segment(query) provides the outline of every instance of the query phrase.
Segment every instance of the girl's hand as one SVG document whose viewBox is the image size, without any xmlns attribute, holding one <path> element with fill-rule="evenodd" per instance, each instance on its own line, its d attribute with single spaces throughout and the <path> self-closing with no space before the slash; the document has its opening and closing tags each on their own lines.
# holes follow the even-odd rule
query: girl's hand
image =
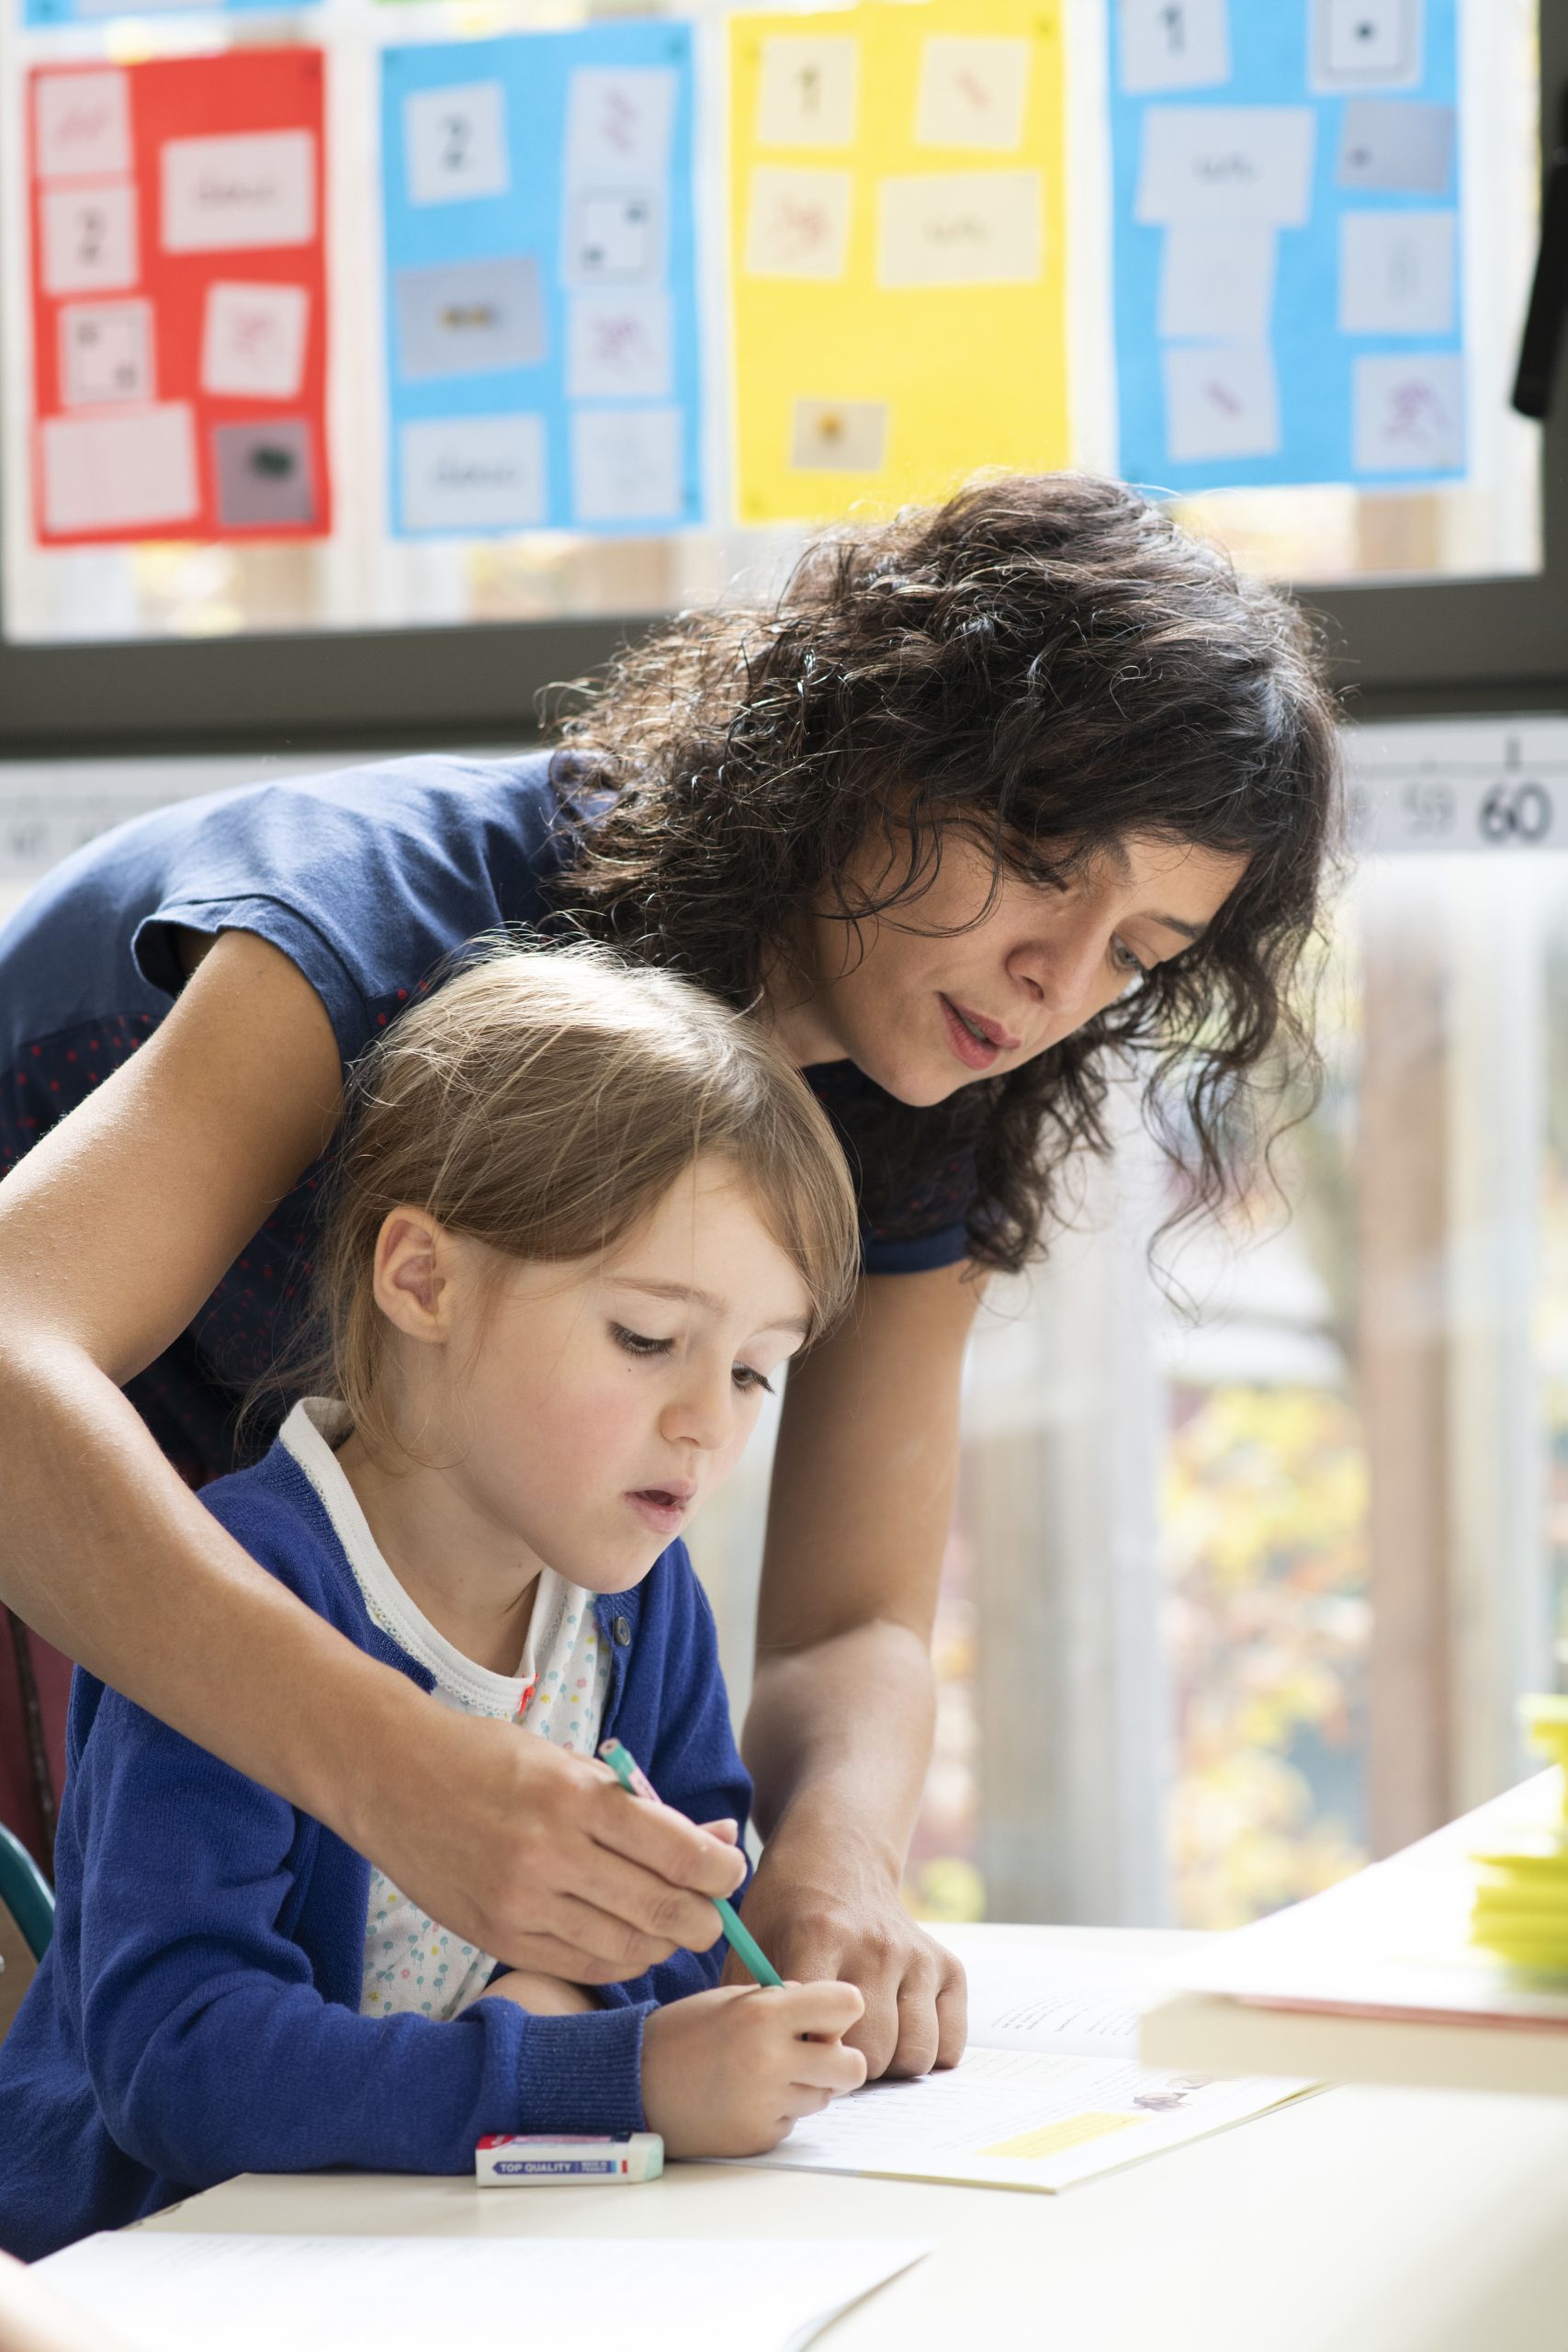
<svg viewBox="0 0 1568 2352">
<path fill-rule="evenodd" d="M 649 2015 L 643 2031 L 643 2103 L 649 2129 L 660 2132 L 671 2157 L 744 2156 L 764 2153 L 779 2143 L 800 2117 L 821 2110 L 833 2097 L 859 2088 L 865 2079 L 865 2058 L 840 2040 L 863 2015 L 863 1998 L 854 1986 L 836 1982 L 778 1987 L 722 1988 L 680 2000 Z"/>
</svg>

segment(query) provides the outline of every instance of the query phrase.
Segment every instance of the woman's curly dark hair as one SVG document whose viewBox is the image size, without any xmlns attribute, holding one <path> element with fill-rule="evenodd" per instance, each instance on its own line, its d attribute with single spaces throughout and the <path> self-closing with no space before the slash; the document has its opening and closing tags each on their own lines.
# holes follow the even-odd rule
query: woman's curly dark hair
<svg viewBox="0 0 1568 2352">
<path fill-rule="evenodd" d="M 946 824 L 980 835 L 1003 870 L 1063 887 L 1082 863 L 1137 834 L 1246 856 L 1247 873 L 1202 938 L 1073 1035 L 1020 1069 L 920 1110 L 886 1099 L 874 1134 L 855 1130 L 866 1203 L 897 1193 L 900 1170 L 972 1153 L 978 1181 L 967 1228 L 977 1264 L 1014 1272 L 1038 1251 L 1072 1149 L 1107 1150 L 1111 1076 L 1134 1052 L 1146 1071 L 1145 1115 L 1189 1180 L 1183 1215 L 1220 1204 L 1258 1136 L 1259 1105 L 1316 1063 L 1295 991 L 1337 822 L 1338 755 L 1334 707 L 1310 625 L 1286 597 L 1249 579 L 1133 489 L 1089 475 L 1008 476 L 969 487 L 942 506 L 827 536 L 807 553 L 773 605 L 684 614 L 625 651 L 598 680 L 579 682 L 564 728 L 570 802 L 596 807 L 555 888 L 570 926 L 695 978 L 736 1007 L 750 1006 L 805 909 L 856 923 L 902 906 L 914 922 Z M 886 896 L 851 902 L 844 877 L 852 852 L 879 826 L 900 846 Z"/>
</svg>

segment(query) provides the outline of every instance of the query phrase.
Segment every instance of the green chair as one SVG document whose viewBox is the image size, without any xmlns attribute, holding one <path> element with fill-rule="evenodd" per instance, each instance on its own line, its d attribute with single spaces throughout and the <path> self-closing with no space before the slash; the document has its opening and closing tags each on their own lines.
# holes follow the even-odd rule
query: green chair
<svg viewBox="0 0 1568 2352">
<path fill-rule="evenodd" d="M 11 1832 L 0 1826 L 0 1905 L 8 1910 L 35 1961 L 41 1961 L 52 1937 L 54 1903 L 51 1888 L 24 1846 Z"/>
</svg>

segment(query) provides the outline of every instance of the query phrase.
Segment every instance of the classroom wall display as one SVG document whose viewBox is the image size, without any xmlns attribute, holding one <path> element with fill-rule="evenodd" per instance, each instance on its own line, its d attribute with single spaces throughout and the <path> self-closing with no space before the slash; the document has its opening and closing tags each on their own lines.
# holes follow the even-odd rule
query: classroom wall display
<svg viewBox="0 0 1568 2352">
<path fill-rule="evenodd" d="M 191 13 L 192 0 L 22 0 L 21 19 L 26 28 L 51 28 L 77 24 L 102 24 L 118 17 Z M 243 16 L 294 14 L 299 7 L 318 5 L 318 0 L 200 0 L 200 6 L 226 15 Z"/>
<path fill-rule="evenodd" d="M 853 507 L 940 496 L 983 465 L 1047 469 L 1068 463 L 1062 28 L 1056 0 L 931 0 L 919 6 L 871 0 L 846 11 L 737 16 L 729 25 L 733 373 L 737 509 L 741 523 L 831 519 Z"/>
<path fill-rule="evenodd" d="M 1116 345 L 1122 474 L 1176 490 L 1326 481 L 1412 486 L 1458 478 L 1466 466 L 1456 0 L 1112 0 L 1111 14 Z"/>
<path fill-rule="evenodd" d="M 34 410 L 34 533 L 40 543 L 319 537 L 330 529 L 332 497 L 325 425 L 326 289 L 322 234 L 323 57 L 315 49 L 288 48 L 77 67 L 38 67 L 28 81 Z"/>
<path fill-rule="evenodd" d="M 624 535 L 664 532 L 702 520 L 701 427 L 693 168 L 693 38 L 690 25 L 652 20 L 387 51 L 382 63 L 390 510 L 397 535 L 497 534 L 547 527 Z"/>
</svg>

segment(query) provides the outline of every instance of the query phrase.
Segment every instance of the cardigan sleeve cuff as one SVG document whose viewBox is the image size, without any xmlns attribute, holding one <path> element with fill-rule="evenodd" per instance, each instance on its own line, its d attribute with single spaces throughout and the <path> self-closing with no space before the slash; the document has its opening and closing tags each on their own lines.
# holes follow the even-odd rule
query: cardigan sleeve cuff
<svg viewBox="0 0 1568 2352">
<path fill-rule="evenodd" d="M 647 2002 L 634 2006 L 562 2016 L 525 2016 L 518 2059 L 519 2121 L 506 2128 L 531 2132 L 622 2132 L 646 2130 L 641 2091 L 641 2054 L 644 2020 L 658 2004 Z"/>
</svg>

